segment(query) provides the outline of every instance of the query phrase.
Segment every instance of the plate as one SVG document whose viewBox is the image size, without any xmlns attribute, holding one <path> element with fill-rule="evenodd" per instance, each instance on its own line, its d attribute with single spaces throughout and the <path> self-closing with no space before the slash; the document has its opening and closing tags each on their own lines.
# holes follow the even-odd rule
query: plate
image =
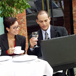
<svg viewBox="0 0 76 76">
<path fill-rule="evenodd" d="M 12 57 L 10 56 L 0 56 L 0 62 L 5 61 L 12 59 Z"/>
<path fill-rule="evenodd" d="M 20 50 L 22 51 L 14 51 L 14 54 L 20 54 L 24 53 L 24 50 Z"/>
<path fill-rule="evenodd" d="M 37 56 L 32 55 L 28 55 L 24 54 L 26 55 L 17 56 L 12 59 L 13 61 L 18 62 L 31 61 L 37 59 Z"/>
</svg>

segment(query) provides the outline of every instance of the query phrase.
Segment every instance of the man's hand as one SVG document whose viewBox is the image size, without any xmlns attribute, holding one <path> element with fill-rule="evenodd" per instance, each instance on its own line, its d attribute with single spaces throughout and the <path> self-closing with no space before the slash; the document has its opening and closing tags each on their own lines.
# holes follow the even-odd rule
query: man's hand
<svg viewBox="0 0 76 76">
<path fill-rule="evenodd" d="M 32 37 L 30 40 L 30 48 L 32 48 L 32 50 L 37 43 L 38 39 L 36 37 Z"/>
</svg>

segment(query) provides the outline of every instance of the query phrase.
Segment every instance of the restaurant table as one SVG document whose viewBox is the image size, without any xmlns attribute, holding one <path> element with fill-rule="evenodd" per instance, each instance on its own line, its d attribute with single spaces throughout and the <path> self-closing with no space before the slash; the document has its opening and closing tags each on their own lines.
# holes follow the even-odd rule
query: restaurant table
<svg viewBox="0 0 76 76">
<path fill-rule="evenodd" d="M 36 56 L 22 55 L 20 56 L 10 57 L 10 59 L 4 61 L 0 61 L 0 76 L 41 76 L 45 75 L 48 76 L 52 76 L 53 74 L 53 69 L 52 68 L 47 61 L 40 59 L 39 60 Z"/>
</svg>

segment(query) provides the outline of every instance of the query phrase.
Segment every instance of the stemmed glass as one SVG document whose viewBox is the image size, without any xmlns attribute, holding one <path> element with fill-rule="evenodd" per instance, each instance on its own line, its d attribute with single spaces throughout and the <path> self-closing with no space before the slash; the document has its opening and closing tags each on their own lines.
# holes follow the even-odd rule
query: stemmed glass
<svg viewBox="0 0 76 76">
<path fill-rule="evenodd" d="M 32 37 L 38 38 L 38 32 L 32 32 Z M 35 47 L 40 47 L 37 45 L 35 45 Z"/>
</svg>

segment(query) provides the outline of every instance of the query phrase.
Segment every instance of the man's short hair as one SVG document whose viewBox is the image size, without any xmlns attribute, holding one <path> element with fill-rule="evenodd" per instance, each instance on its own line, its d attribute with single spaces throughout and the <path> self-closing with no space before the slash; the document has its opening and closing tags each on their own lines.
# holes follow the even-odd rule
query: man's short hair
<svg viewBox="0 0 76 76">
<path fill-rule="evenodd" d="M 46 13 L 48 16 L 49 18 L 49 15 L 47 11 L 43 10 L 42 10 L 38 12 L 37 15 L 36 19 L 38 19 L 38 15 L 40 15 Z"/>
</svg>

